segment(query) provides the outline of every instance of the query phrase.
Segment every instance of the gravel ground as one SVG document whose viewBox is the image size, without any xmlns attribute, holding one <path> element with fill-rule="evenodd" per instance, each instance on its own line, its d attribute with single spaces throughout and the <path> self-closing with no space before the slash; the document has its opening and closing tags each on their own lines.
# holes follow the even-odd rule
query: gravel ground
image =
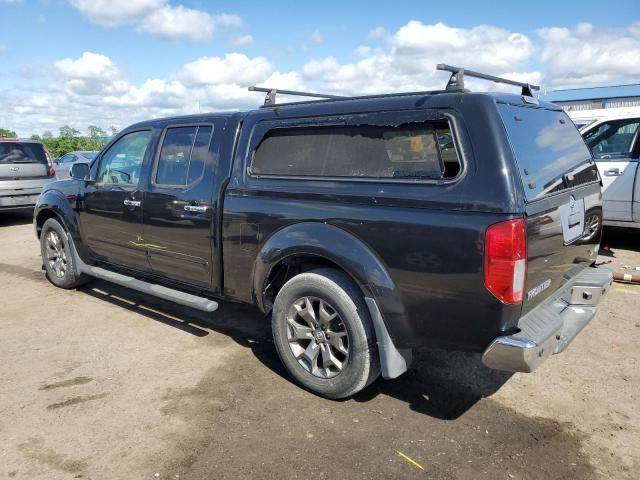
<svg viewBox="0 0 640 480">
<path fill-rule="evenodd" d="M 640 286 L 616 284 L 601 304 L 598 315 L 563 354 L 551 358 L 536 373 L 511 375 L 483 368 L 476 355 L 427 350 L 418 350 L 412 371 L 393 381 L 379 381 L 351 400 L 339 402 L 323 400 L 292 385 L 280 365 L 270 338 L 268 319 L 250 307 L 227 304 L 210 316 L 98 281 L 78 291 L 62 291 L 49 284 L 40 268 L 39 248 L 28 216 L 2 215 L 0 227 L 0 478 L 39 479 L 163 479 L 284 478 L 581 479 L 636 479 L 640 477 L 640 314 Z M 640 265 L 640 231 L 608 230 L 600 260 L 616 267 Z M 399 453 L 420 464 L 422 470 Z"/>
</svg>

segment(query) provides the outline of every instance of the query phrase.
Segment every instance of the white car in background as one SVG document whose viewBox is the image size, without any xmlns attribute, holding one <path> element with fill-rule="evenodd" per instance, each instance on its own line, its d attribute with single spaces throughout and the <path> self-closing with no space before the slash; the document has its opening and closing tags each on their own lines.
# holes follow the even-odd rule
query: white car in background
<svg viewBox="0 0 640 480">
<path fill-rule="evenodd" d="M 601 118 L 582 128 L 581 132 L 592 153 L 597 165 L 603 184 L 603 222 L 597 226 L 598 230 L 603 226 L 611 226 L 640 228 L 640 174 L 639 170 L 640 142 L 640 114 L 630 115 L 625 114 Z"/>
</svg>

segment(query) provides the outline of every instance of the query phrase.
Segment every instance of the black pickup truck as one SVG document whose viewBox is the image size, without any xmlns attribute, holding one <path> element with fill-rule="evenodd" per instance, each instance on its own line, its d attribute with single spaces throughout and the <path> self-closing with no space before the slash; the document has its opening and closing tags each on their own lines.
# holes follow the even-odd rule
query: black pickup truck
<svg viewBox="0 0 640 480">
<path fill-rule="evenodd" d="M 464 74 L 509 83 L 515 82 L 445 66 L 452 74 L 446 90 L 347 98 L 313 94 L 321 99 L 285 104 L 276 103 L 276 90 L 269 91 L 263 107 L 249 112 L 195 115 L 142 122 L 122 130 L 90 164 L 74 164 L 70 179 L 47 184 L 36 207 L 34 220 L 47 277 L 56 287 L 75 288 L 96 277 L 212 313 L 218 306 L 216 299 L 254 304 L 271 318 L 273 337 L 279 355 L 292 377 L 306 388 L 329 398 L 347 398 L 379 377 L 395 378 L 408 368 L 413 347 L 426 346 L 483 352 L 483 363 L 492 368 L 529 373 L 553 353 L 560 353 L 596 313 L 596 304 L 611 284 L 611 271 L 594 267 L 600 239 L 585 235 L 585 211 L 601 209 L 601 182 L 590 152 L 571 120 L 559 107 L 533 99 L 530 85 L 522 84 L 523 94 L 473 93 L 464 88 Z"/>
</svg>

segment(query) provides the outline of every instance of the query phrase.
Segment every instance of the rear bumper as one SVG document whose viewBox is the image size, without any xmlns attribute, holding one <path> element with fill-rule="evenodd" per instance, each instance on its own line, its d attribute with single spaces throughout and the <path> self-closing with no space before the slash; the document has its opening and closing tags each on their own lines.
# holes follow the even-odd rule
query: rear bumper
<svg viewBox="0 0 640 480">
<path fill-rule="evenodd" d="M 519 332 L 509 336 L 502 336 L 495 339 L 484 352 L 482 360 L 487 367 L 500 370 L 529 373 L 534 370 L 551 355 L 562 352 L 573 339 L 593 318 L 597 310 L 596 305 L 612 284 L 612 272 L 605 268 L 587 268 L 566 283 L 564 287 L 540 305 L 521 318 L 518 323 Z"/>
<path fill-rule="evenodd" d="M 25 192 L 24 190 L 17 191 L 5 190 L 0 190 L 0 210 L 17 210 L 21 208 L 29 208 L 34 207 L 40 196 L 40 189 L 38 189 L 34 192 L 29 190 Z"/>
<path fill-rule="evenodd" d="M 44 179 L 19 181 L 19 180 L 9 182 L 5 181 L 0 183 L 0 210 L 14 210 L 24 208 L 30 208 L 35 206 L 44 186 L 55 178 L 53 177 Z"/>
</svg>

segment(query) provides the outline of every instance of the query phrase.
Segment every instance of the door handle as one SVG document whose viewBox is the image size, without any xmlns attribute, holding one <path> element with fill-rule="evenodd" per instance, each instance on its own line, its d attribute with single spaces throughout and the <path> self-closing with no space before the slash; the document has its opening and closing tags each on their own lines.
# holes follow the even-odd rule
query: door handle
<svg viewBox="0 0 640 480">
<path fill-rule="evenodd" d="M 619 176 L 622 174 L 618 168 L 612 168 L 604 171 L 604 175 L 607 176 Z"/>
<path fill-rule="evenodd" d="M 123 203 L 125 206 L 134 207 L 140 207 L 141 205 L 141 201 L 125 199 Z"/>
<path fill-rule="evenodd" d="M 196 213 L 206 213 L 208 207 L 206 206 L 189 205 L 185 205 L 184 208 L 185 211 Z"/>
</svg>

